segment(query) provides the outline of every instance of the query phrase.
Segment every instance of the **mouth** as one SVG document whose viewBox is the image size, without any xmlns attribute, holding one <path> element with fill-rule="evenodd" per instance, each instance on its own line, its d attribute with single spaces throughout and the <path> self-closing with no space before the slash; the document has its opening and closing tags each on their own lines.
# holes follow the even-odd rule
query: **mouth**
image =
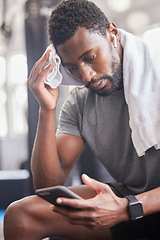
<svg viewBox="0 0 160 240">
<path fill-rule="evenodd" d="M 107 79 L 104 79 L 100 80 L 97 82 L 91 85 L 96 89 L 99 90 L 103 89 L 106 85 Z"/>
</svg>

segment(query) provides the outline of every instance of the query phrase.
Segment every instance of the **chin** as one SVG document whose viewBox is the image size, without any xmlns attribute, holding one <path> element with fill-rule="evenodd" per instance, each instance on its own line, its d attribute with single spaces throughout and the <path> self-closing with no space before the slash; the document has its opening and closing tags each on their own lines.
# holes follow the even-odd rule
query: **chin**
<svg viewBox="0 0 160 240">
<path fill-rule="evenodd" d="M 92 90 L 95 92 L 99 95 L 102 96 L 107 96 L 115 92 L 116 90 L 117 92 L 118 87 L 111 87 L 113 88 L 108 89 L 110 88 L 105 88 L 100 91 Z"/>
</svg>

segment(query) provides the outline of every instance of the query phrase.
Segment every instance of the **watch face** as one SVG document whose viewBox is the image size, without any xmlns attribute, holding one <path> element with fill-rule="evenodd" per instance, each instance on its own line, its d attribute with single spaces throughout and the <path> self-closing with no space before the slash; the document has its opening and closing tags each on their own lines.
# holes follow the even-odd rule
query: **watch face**
<svg viewBox="0 0 160 240">
<path fill-rule="evenodd" d="M 141 202 L 134 202 L 136 203 L 131 203 L 129 207 L 131 219 L 134 220 L 138 219 L 143 217 L 143 210 Z"/>
</svg>

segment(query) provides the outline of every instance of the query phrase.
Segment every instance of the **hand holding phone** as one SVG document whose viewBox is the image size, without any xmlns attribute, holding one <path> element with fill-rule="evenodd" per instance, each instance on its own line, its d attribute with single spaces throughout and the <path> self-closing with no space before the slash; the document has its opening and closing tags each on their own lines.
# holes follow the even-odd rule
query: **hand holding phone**
<svg viewBox="0 0 160 240">
<path fill-rule="evenodd" d="M 62 197 L 76 199 L 82 199 L 80 200 L 84 199 L 82 198 L 78 195 L 71 191 L 71 190 L 64 186 L 56 186 L 54 187 L 44 188 L 36 190 L 36 194 L 40 197 L 47 201 L 56 206 L 61 206 L 62 208 L 62 206 L 57 203 L 56 200 L 57 198 Z M 71 207 L 63 205 L 63 207 L 72 208 Z"/>
</svg>

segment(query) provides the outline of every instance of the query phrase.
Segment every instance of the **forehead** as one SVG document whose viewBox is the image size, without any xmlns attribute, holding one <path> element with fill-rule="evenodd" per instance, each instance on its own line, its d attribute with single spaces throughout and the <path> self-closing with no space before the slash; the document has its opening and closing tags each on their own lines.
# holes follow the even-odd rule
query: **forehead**
<svg viewBox="0 0 160 240">
<path fill-rule="evenodd" d="M 61 57 L 63 63 L 64 62 L 69 60 L 78 58 L 83 54 L 88 51 L 95 48 L 107 48 L 108 42 L 107 37 L 105 37 L 95 32 L 92 32 L 82 27 L 83 28 L 79 28 L 75 35 L 64 43 L 58 46 L 57 47 L 57 52 L 60 57 Z"/>
</svg>

